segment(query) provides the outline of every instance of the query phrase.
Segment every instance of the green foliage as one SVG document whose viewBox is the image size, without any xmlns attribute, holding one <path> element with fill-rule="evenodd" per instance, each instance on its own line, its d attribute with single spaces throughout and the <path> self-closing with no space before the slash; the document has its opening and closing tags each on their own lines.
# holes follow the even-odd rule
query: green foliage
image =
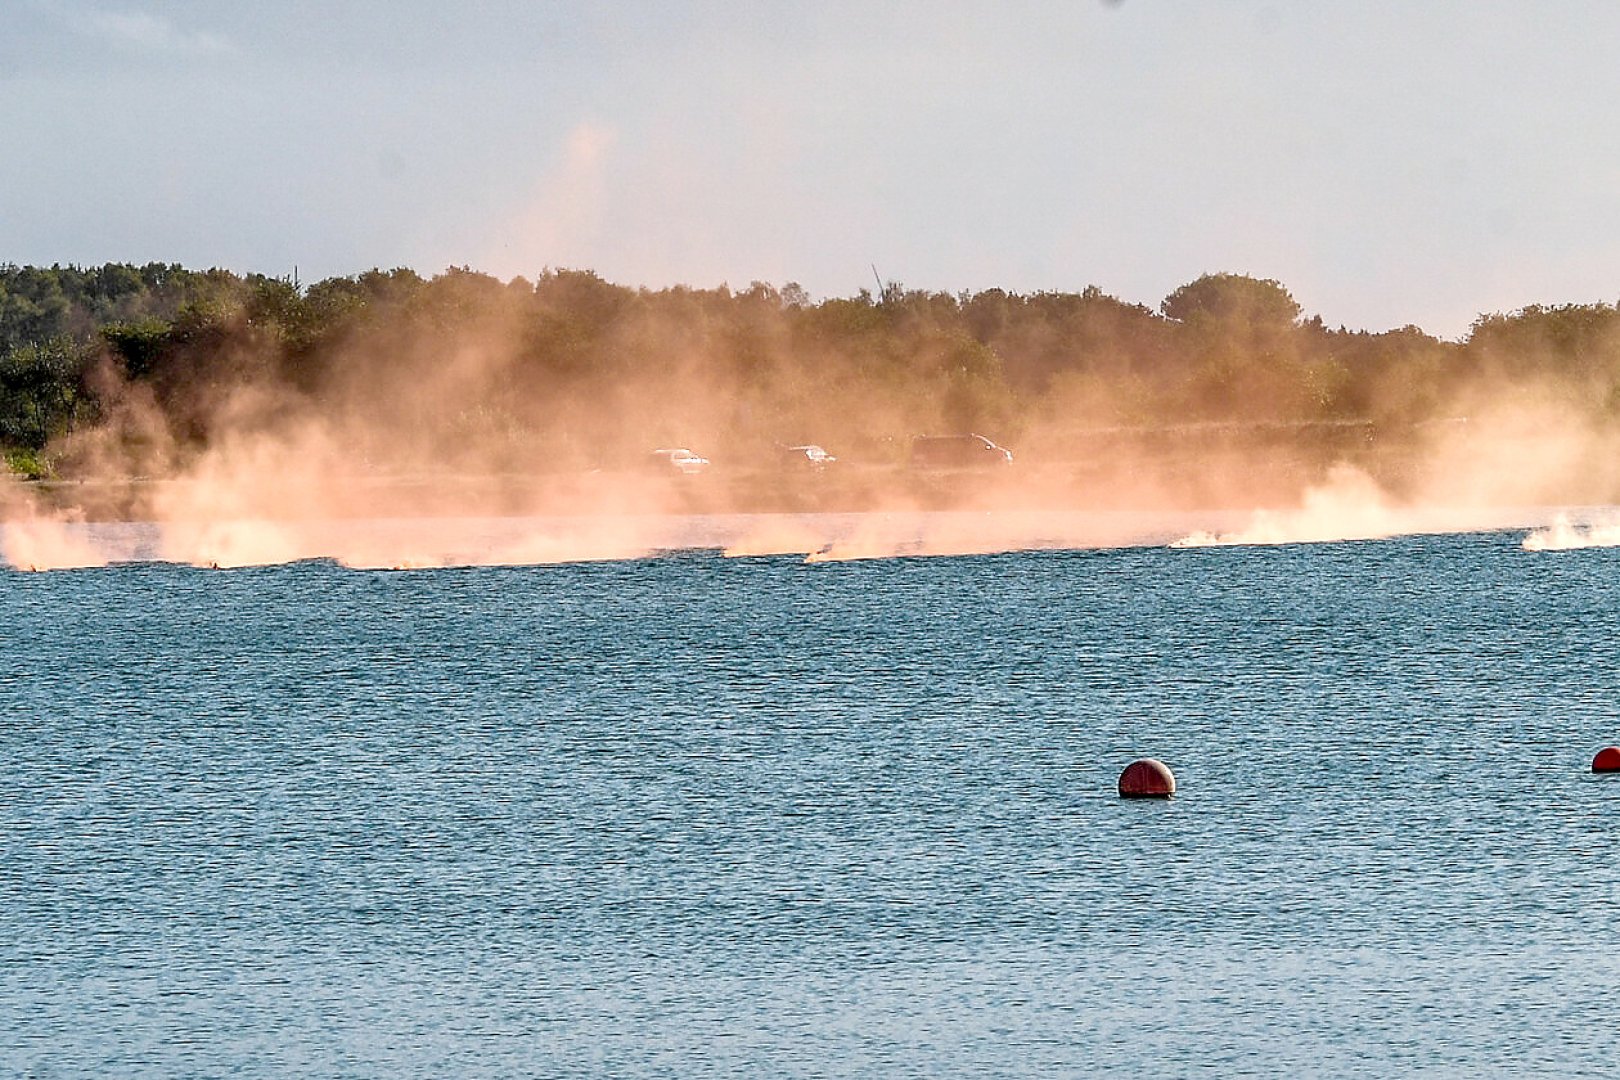
<svg viewBox="0 0 1620 1080">
<path fill-rule="evenodd" d="M 1481 364 L 1509 374 L 1524 376 L 1533 373 L 1552 374 L 1584 384 L 1597 384 L 1605 389 L 1620 383 L 1620 309 L 1602 303 L 1552 307 L 1530 306 L 1510 315 L 1483 315 L 1472 327 L 1466 348 Z"/>
<path fill-rule="evenodd" d="M 138 379 L 149 375 L 156 367 L 175 335 L 174 326 L 163 321 L 150 318 L 133 323 L 117 323 L 103 327 L 99 333 L 121 365 L 127 377 Z"/>
<path fill-rule="evenodd" d="M 92 414 L 93 407 L 80 388 L 87 359 L 86 351 L 62 335 L 41 342 L 17 346 L 0 353 L 0 446 L 38 451 L 53 437 L 67 431 L 74 421 Z"/>
<path fill-rule="evenodd" d="M 27 447 L 13 447 L 5 450 L 3 456 L 5 469 L 14 475 L 29 480 L 38 480 L 49 479 L 53 474 L 51 463 L 38 449 Z"/>
<path fill-rule="evenodd" d="M 628 289 L 585 270 L 554 269 L 506 282 L 462 266 L 425 278 L 408 269 L 370 270 L 300 288 L 287 279 L 153 263 L 85 268 L 0 266 L 0 446 L 31 453 L 96 418 L 119 380 L 141 384 L 181 439 L 205 445 L 226 426 L 264 419 L 220 407 L 226 400 L 319 398 L 407 431 L 430 453 L 486 427 L 517 461 L 528 443 L 641 450 L 653 432 L 742 444 L 789 440 L 881 447 L 921 431 L 980 431 L 1013 439 L 1021 425 L 1170 427 L 1191 422 L 1290 424 L 1323 421 L 1414 425 L 1452 410 L 1460 389 L 1477 378 L 1551 381 L 1593 410 L 1620 409 L 1620 310 L 1604 304 L 1524 309 L 1480 318 L 1464 343 L 1442 342 L 1412 327 L 1375 334 L 1330 329 L 1302 311 L 1281 283 L 1237 274 L 1207 274 L 1173 291 L 1156 310 L 1086 289 L 1023 295 L 999 289 L 953 295 L 886 283 L 880 292 L 814 302 L 800 286 L 751 282 L 746 289 Z"/>
<path fill-rule="evenodd" d="M 1273 329 L 1292 326 L 1300 317 L 1300 307 L 1288 291 L 1277 281 L 1227 273 L 1205 275 L 1173 291 L 1161 304 L 1161 311 L 1168 319 L 1184 323 L 1207 320 L 1226 326 L 1240 326 L 1247 329 Z"/>
</svg>

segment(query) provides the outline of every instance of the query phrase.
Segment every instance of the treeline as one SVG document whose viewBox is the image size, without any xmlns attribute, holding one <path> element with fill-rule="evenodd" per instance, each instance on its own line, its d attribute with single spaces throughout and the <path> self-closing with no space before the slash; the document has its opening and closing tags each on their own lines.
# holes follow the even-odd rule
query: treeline
<svg viewBox="0 0 1620 1080">
<path fill-rule="evenodd" d="M 1620 309 L 1605 304 L 1538 307 L 1479 318 L 1463 342 L 1441 341 L 1412 326 L 1380 333 L 1331 328 L 1303 311 L 1281 283 L 1233 274 L 1210 274 L 1179 288 L 1154 309 L 1088 288 L 1078 293 L 926 292 L 890 285 L 879 294 L 814 301 L 799 287 L 626 289 L 586 271 L 558 270 L 508 282 L 462 267 L 426 279 L 409 269 L 375 270 L 301 287 L 285 279 L 159 264 L 91 267 L 0 267 L 0 445 L 23 471 L 82 466 L 78 437 L 94 430 L 143 468 L 159 471 L 238 433 L 319 420 L 362 464 L 510 468 L 592 466 L 657 445 L 688 444 L 717 455 L 768 443 L 821 442 L 846 455 L 883 458 L 916 432 L 976 430 L 1054 457 L 1089 432 L 1209 424 L 1326 426 L 1356 423 L 1391 432 L 1454 416 L 1487 388 L 1530 388 L 1600 422 L 1620 415 Z"/>
</svg>

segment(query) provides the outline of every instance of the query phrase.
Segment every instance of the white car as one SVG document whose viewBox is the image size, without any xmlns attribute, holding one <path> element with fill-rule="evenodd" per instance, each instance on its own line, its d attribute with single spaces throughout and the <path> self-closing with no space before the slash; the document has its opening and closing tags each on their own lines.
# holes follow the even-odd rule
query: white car
<svg viewBox="0 0 1620 1080">
<path fill-rule="evenodd" d="M 787 466 L 821 470 L 839 460 L 819 445 L 813 444 L 783 447 L 781 451 L 783 463 Z"/>
<path fill-rule="evenodd" d="M 982 435 L 971 433 L 960 435 L 932 436 L 918 436 L 913 439 L 911 451 L 911 465 L 921 469 L 980 468 L 1012 464 L 1013 453 Z"/>
<path fill-rule="evenodd" d="M 686 448 L 662 448 L 651 451 L 652 465 L 658 469 L 672 469 L 686 475 L 694 475 L 705 471 L 710 464 L 709 460 Z"/>
</svg>

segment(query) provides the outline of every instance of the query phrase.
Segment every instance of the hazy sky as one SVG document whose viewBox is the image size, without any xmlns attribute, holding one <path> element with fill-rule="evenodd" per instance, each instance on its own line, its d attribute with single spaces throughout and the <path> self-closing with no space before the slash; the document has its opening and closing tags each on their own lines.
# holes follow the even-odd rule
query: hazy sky
<svg viewBox="0 0 1620 1080">
<path fill-rule="evenodd" d="M 0 263 L 167 261 L 315 278 L 405 264 L 427 274 L 462 263 L 506 277 L 553 267 L 588 268 L 625 285 L 800 283 L 819 299 L 872 286 L 872 267 L 913 289 L 1102 290 L 1152 307 L 1175 287 L 1211 270 L 1277 278 L 1328 324 L 1379 330 L 1407 324 L 1458 337 L 1480 311 L 1620 298 L 1620 5 L 1608 0 L 1068 0 L 1061 2 L 568 3 L 533 0 L 277 0 L 0 0 Z"/>
</svg>

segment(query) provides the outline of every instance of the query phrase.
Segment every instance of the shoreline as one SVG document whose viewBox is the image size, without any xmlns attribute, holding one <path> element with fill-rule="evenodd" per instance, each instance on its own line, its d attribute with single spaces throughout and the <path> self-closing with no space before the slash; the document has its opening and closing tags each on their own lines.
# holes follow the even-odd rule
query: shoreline
<svg viewBox="0 0 1620 1080">
<path fill-rule="evenodd" d="M 1571 480 L 1552 492 L 1506 489 L 1489 498 L 1478 492 L 1441 499 L 1420 496 L 1416 470 L 1409 467 L 1324 466 L 1284 460 L 1253 463 L 1209 461 L 1169 463 L 1163 468 L 1115 468 L 1105 461 L 1090 465 L 1013 465 L 1004 470 L 917 470 L 888 466 L 841 466 L 824 474 L 719 469 L 697 476 L 655 476 L 629 471 L 462 473 L 453 472 L 296 474 L 215 478 L 125 477 L 32 480 L 16 477 L 0 487 L 0 521 L 41 515 L 101 522 L 208 520 L 237 517 L 287 521 L 393 518 L 850 513 L 874 514 L 916 512 L 1222 514 L 1289 512 L 1324 491 L 1360 486 L 1357 497 L 1403 511 L 1427 506 L 1460 511 L 1484 511 L 1504 508 L 1604 506 L 1619 501 L 1604 485 Z"/>
<path fill-rule="evenodd" d="M 809 563 L 1014 553 L 1162 548 L 1254 547 L 1506 532 L 1524 532 L 1524 547 L 1542 550 L 1620 543 L 1613 507 L 1589 507 L 1573 513 L 1540 506 L 1467 511 L 1445 510 L 1321 517 L 1298 511 L 948 510 L 687 513 L 663 511 L 571 514 L 333 517 L 290 520 L 244 517 L 99 522 L 38 518 L 0 522 L 0 557 L 16 570 L 55 570 L 137 563 L 161 563 L 224 569 L 330 560 L 352 569 L 401 570 L 629 561 L 687 552 L 736 557 L 793 556 Z"/>
</svg>

